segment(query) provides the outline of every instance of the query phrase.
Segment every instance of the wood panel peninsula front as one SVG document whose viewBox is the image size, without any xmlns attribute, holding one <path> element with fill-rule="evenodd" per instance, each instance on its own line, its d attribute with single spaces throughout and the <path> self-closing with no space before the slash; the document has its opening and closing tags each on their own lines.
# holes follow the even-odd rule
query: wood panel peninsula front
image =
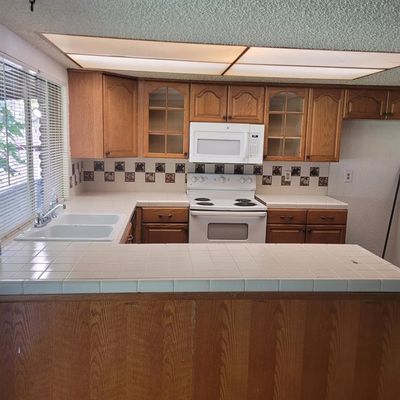
<svg viewBox="0 0 400 400">
<path fill-rule="evenodd" d="M 49 257 L 54 268 L 67 257 L 76 259 L 67 279 L 0 280 L 0 394 L 4 400 L 96 399 L 253 400 L 329 400 L 346 399 L 357 400 L 400 399 L 400 272 L 396 267 L 355 245 L 269 244 L 214 244 L 138 245 L 63 243 L 16 243 L 5 250 L 11 263 L 13 248 L 26 255 L 30 250 Z"/>
</svg>

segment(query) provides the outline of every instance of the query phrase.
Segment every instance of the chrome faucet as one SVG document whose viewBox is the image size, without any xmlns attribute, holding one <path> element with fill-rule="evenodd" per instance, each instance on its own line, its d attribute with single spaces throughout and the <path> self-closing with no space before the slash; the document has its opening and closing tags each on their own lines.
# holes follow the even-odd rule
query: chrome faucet
<svg viewBox="0 0 400 400">
<path fill-rule="evenodd" d="M 55 200 L 50 203 L 50 209 L 46 213 L 40 212 L 36 214 L 35 220 L 34 227 L 39 228 L 44 226 L 48 224 L 52 219 L 57 217 L 56 210 L 60 208 L 66 209 L 66 205 L 64 204 L 58 203 L 58 200 Z"/>
</svg>

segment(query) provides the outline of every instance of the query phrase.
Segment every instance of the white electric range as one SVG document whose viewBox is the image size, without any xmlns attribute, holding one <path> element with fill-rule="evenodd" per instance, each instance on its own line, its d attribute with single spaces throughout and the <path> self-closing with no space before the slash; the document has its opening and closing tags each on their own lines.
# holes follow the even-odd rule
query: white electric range
<svg viewBox="0 0 400 400">
<path fill-rule="evenodd" d="M 187 189 L 190 210 L 189 229 L 189 243 L 221 242 L 234 242 L 265 243 L 267 215 L 267 206 L 255 199 L 256 177 L 252 175 L 202 174 L 188 174 Z"/>
</svg>

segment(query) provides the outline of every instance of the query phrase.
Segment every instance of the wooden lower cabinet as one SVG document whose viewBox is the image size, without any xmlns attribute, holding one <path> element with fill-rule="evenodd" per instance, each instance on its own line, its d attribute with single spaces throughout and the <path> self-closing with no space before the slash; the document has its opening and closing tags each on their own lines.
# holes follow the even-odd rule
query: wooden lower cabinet
<svg viewBox="0 0 400 400">
<path fill-rule="evenodd" d="M 346 226 L 338 225 L 340 226 L 330 225 L 329 226 L 323 225 L 308 225 L 306 230 L 305 243 L 314 243 L 337 244 L 341 244 L 345 243 Z"/>
<path fill-rule="evenodd" d="M 266 239 L 267 243 L 303 243 L 305 240 L 305 232 L 306 230 L 305 225 L 300 225 L 280 224 L 282 225 L 274 224 L 268 224 L 267 229 L 267 237 Z"/>
<path fill-rule="evenodd" d="M 313 209 L 273 209 L 268 211 L 267 218 L 267 226 L 266 243 L 313 243 L 336 244 L 341 244 L 345 243 L 347 216 L 347 210 Z"/>
<path fill-rule="evenodd" d="M 142 243 L 188 243 L 188 224 L 179 224 L 171 223 L 167 224 L 155 223 L 146 223 L 142 225 Z"/>
<path fill-rule="evenodd" d="M 400 398 L 400 295 L 396 293 L 267 293 L 193 293 L 72 295 L 0 296 L 0 398 L 6 400 L 83 400 L 87 399 L 108 400 L 268 400 L 395 400 Z"/>
</svg>

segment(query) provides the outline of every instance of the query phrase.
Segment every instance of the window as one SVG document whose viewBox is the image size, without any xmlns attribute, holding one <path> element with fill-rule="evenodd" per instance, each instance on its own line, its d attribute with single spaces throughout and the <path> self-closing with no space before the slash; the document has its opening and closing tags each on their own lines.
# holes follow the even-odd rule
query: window
<svg viewBox="0 0 400 400">
<path fill-rule="evenodd" d="M 63 91 L 62 87 L 27 72 L 20 66 L 0 58 L 0 239 L 32 220 L 37 211 L 47 211 L 50 201 L 57 198 L 61 200 L 66 197 L 68 186 L 66 185 L 67 159 L 63 121 L 64 116 Z"/>
</svg>

